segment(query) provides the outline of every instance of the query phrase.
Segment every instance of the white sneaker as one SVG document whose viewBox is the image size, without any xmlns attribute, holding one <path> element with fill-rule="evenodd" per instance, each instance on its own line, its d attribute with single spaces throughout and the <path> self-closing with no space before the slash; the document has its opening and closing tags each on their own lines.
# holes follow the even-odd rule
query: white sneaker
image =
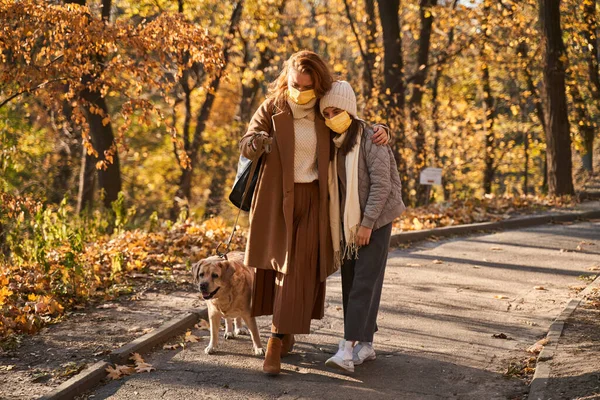
<svg viewBox="0 0 600 400">
<path fill-rule="evenodd" d="M 350 373 L 354 372 L 354 364 L 352 359 L 344 359 L 344 347 L 346 341 L 342 340 L 339 345 L 339 349 L 337 353 L 332 357 L 328 359 L 325 363 L 325 365 L 332 368 L 341 370 L 345 372 L 350 372 Z"/>
<path fill-rule="evenodd" d="M 360 365 L 365 361 L 376 360 L 376 354 L 371 344 L 360 342 L 354 346 L 353 351 L 353 365 Z"/>
</svg>

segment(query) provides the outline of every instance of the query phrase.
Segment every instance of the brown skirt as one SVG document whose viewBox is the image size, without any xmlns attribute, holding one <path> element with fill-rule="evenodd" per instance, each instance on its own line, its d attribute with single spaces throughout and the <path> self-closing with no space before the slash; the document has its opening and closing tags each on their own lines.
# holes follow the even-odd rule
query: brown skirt
<svg viewBox="0 0 600 400">
<path fill-rule="evenodd" d="M 319 190 L 318 181 L 310 183 L 295 183 L 294 188 L 293 242 L 288 274 L 282 274 L 274 270 L 256 269 L 252 295 L 252 316 L 273 315 L 272 332 L 284 334 L 309 334 L 311 319 L 322 319 L 324 314 L 325 288 L 325 282 L 321 282 L 318 276 L 319 232 Z"/>
</svg>

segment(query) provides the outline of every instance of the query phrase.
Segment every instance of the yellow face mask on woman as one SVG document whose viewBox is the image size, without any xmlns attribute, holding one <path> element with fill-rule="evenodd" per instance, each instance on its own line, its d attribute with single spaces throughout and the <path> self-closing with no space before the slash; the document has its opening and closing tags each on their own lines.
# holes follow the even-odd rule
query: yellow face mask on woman
<svg viewBox="0 0 600 400">
<path fill-rule="evenodd" d="M 302 91 L 300 91 L 292 86 L 288 85 L 288 95 L 291 100 L 300 105 L 306 104 L 312 100 L 316 97 L 315 91 L 313 89 Z"/>
<path fill-rule="evenodd" d="M 330 119 L 325 119 L 325 123 L 330 129 L 339 134 L 345 133 L 352 123 L 352 119 L 346 111 L 344 111 Z"/>
</svg>

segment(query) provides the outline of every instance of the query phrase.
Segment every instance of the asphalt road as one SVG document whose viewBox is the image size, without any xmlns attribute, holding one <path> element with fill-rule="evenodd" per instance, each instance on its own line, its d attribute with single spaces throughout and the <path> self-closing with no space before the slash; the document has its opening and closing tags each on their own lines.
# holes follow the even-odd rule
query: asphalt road
<svg viewBox="0 0 600 400">
<path fill-rule="evenodd" d="M 326 315 L 323 320 L 313 322 L 313 334 L 298 337 L 294 355 L 284 359 L 282 375 L 274 378 L 265 377 L 261 371 L 262 359 L 251 355 L 250 337 L 221 342 L 219 354 L 208 356 L 203 351 L 208 341 L 206 337 L 199 343 L 189 343 L 184 350 L 157 350 L 144 358 L 157 369 L 153 372 L 136 374 L 100 387 L 88 397 L 98 399 L 389 399 L 525 399 L 528 388 L 524 380 L 502 376 L 510 365 L 528 358 L 527 348 L 545 335 L 552 321 L 576 292 L 573 287 L 587 285 L 583 277 L 594 274 L 588 269 L 600 262 L 600 221 L 574 224 L 550 225 L 436 242 L 425 242 L 409 249 L 397 249 L 390 252 L 375 343 L 378 359 L 358 367 L 353 375 L 342 375 L 324 366 L 324 362 L 336 349 L 343 329 L 340 278 L 338 273 L 328 280 Z M 265 347 L 270 325 L 269 318 L 258 319 Z M 504 333 L 508 339 L 497 339 L 492 335 Z M 206 331 L 194 331 L 199 335 L 207 335 Z"/>
</svg>

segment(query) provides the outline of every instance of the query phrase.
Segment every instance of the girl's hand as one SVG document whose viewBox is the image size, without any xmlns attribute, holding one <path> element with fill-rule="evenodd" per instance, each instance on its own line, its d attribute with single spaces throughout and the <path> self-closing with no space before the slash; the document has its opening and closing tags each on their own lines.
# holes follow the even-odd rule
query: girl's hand
<svg viewBox="0 0 600 400">
<path fill-rule="evenodd" d="M 360 226 L 358 231 L 357 234 L 357 245 L 360 246 L 365 246 L 369 244 L 372 231 L 372 229 L 364 227 L 365 226 Z"/>
<path fill-rule="evenodd" d="M 373 143 L 377 145 L 387 145 L 389 142 L 389 137 L 388 133 L 386 129 L 380 125 L 374 125 L 373 128 L 374 130 L 374 134 L 372 138 Z"/>
</svg>

